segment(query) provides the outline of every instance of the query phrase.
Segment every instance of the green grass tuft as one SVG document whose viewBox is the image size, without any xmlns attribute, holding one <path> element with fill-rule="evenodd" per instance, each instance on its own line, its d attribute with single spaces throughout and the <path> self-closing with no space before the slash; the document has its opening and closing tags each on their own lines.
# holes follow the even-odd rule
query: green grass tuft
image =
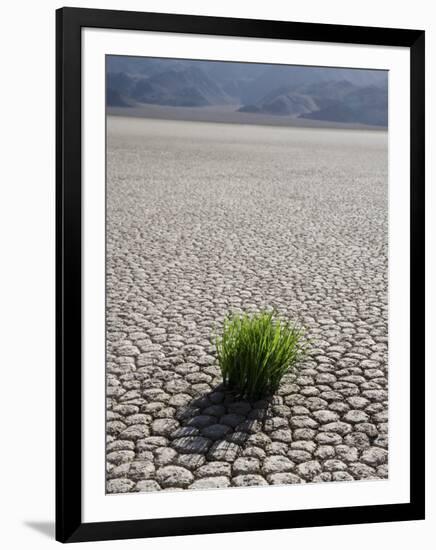
<svg viewBox="0 0 436 550">
<path fill-rule="evenodd" d="M 281 380 L 285 374 L 293 371 L 297 363 L 306 354 L 307 342 L 304 338 L 304 331 L 295 325 L 275 317 L 274 313 L 264 311 L 256 314 L 230 315 L 225 319 L 221 336 L 216 339 L 217 356 L 224 383 L 231 389 L 243 397 L 254 399 L 273 394 L 278 388 Z"/>
</svg>

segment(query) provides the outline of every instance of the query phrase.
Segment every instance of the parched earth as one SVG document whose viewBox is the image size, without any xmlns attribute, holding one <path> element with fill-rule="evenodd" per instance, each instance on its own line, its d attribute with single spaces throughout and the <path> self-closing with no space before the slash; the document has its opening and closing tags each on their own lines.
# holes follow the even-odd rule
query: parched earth
<svg viewBox="0 0 436 550">
<path fill-rule="evenodd" d="M 107 489 L 108 493 L 375 479 L 388 477 L 387 258 L 387 133 L 375 132 L 265 127 L 108 117 L 107 216 Z M 274 308 L 281 315 L 304 325 L 312 342 L 310 355 L 295 374 L 286 376 L 277 394 L 268 400 L 249 402 L 237 399 L 222 388 L 213 342 L 224 316 L 231 311 L 253 311 Z"/>
</svg>

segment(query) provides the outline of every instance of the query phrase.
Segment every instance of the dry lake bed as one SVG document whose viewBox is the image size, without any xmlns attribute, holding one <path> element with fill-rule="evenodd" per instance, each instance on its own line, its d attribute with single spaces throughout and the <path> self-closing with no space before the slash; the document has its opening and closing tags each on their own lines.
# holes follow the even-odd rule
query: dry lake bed
<svg viewBox="0 0 436 550">
<path fill-rule="evenodd" d="M 378 479 L 388 477 L 388 380 L 387 365 L 388 319 L 387 222 L 387 132 L 376 131 L 300 128 L 108 117 L 107 164 L 107 489 L 108 493 Z M 213 342 L 224 316 L 231 311 L 254 311 L 267 308 L 304 325 L 312 342 L 310 354 L 295 375 L 288 375 L 271 401 L 248 402 L 234 398 L 223 390 Z"/>
</svg>

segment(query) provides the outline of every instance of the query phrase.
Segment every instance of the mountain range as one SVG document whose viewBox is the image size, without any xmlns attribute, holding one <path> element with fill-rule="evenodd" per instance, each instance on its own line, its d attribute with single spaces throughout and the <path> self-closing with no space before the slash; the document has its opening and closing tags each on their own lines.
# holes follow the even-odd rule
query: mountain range
<svg viewBox="0 0 436 550">
<path fill-rule="evenodd" d="M 353 123 L 383 126 L 388 125 L 388 71 L 357 69 L 256 64 L 247 63 L 108 56 L 106 88 L 107 106 L 112 107 L 135 107 L 146 104 L 174 107 L 209 108 L 219 108 L 225 106 L 239 112 L 346 123 Z"/>
</svg>

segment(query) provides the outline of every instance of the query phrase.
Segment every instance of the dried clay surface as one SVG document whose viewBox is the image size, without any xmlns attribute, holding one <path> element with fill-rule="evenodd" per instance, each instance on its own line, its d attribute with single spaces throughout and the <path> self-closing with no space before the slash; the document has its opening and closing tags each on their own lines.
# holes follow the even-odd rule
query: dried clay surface
<svg viewBox="0 0 436 550">
<path fill-rule="evenodd" d="M 384 479 L 388 477 L 387 272 L 387 134 L 383 132 L 267 127 L 108 117 L 107 190 L 107 493 L 251 486 L 372 479 Z M 275 397 L 254 402 L 237 399 L 222 388 L 213 341 L 227 312 L 254 311 L 274 307 L 281 316 L 303 323 L 312 342 L 309 355 L 296 374 L 286 375 Z"/>
</svg>

